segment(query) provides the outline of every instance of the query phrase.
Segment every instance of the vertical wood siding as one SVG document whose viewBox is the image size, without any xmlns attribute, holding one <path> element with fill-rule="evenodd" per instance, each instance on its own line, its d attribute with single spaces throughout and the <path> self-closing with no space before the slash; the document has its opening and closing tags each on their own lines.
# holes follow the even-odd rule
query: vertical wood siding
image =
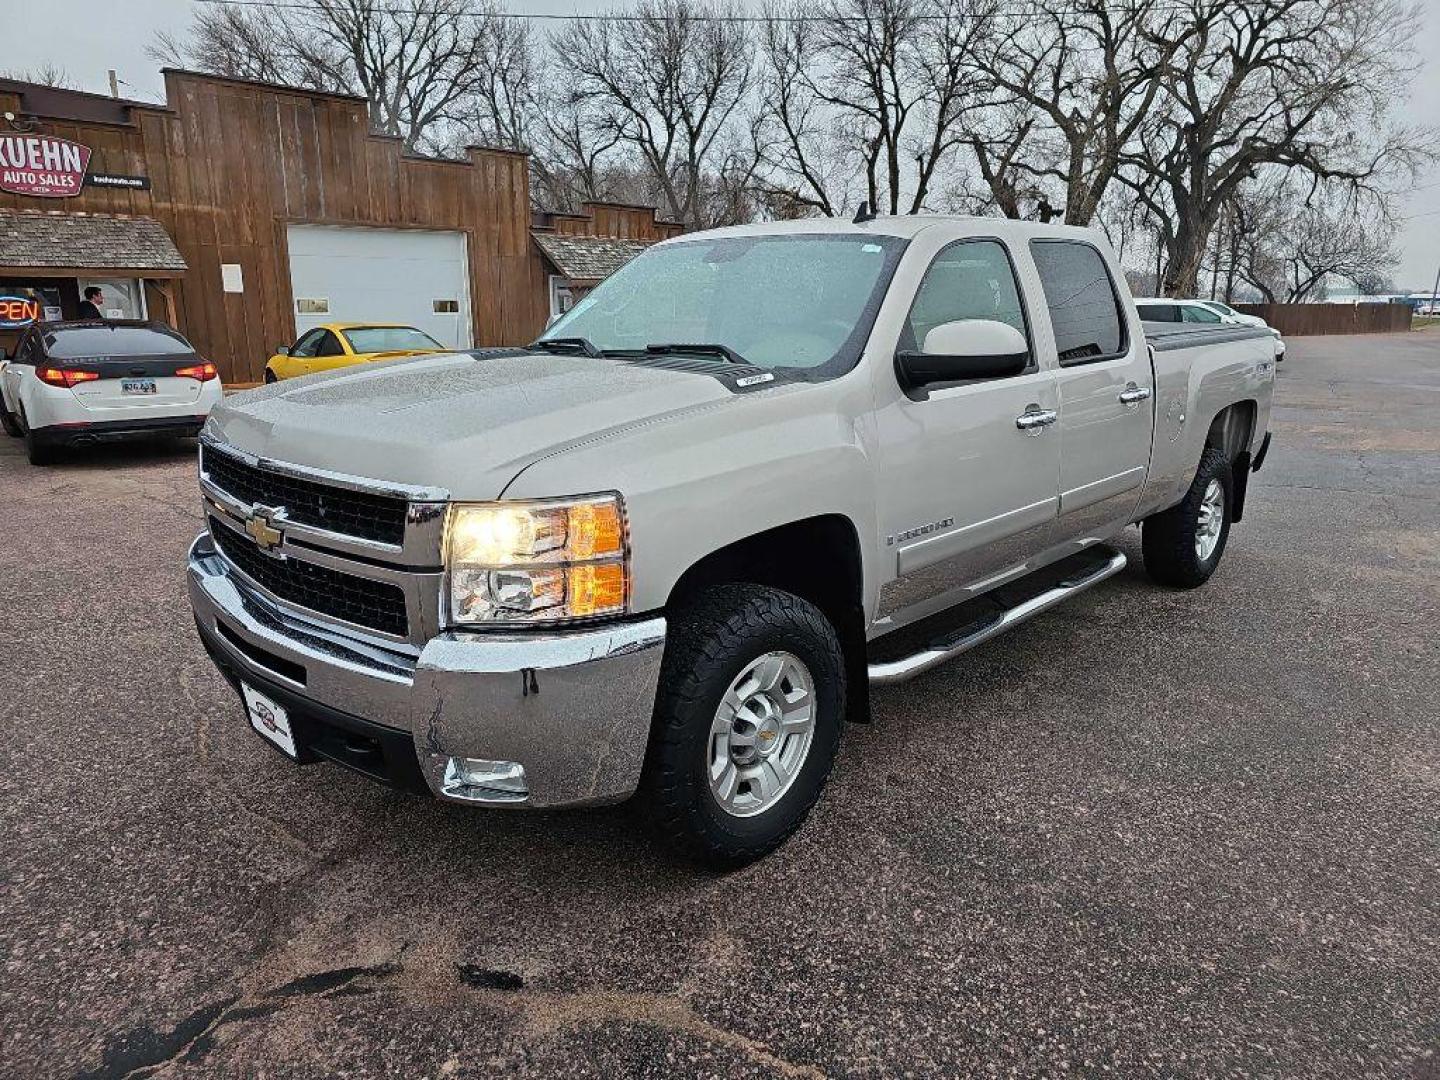
<svg viewBox="0 0 1440 1080">
<path fill-rule="evenodd" d="M 0 207 L 152 216 L 164 224 L 190 268 L 173 286 L 179 327 L 217 365 L 227 382 L 258 382 L 272 348 L 293 339 L 295 330 L 286 234 L 287 223 L 459 230 L 468 238 L 473 338 L 477 345 L 518 344 L 542 330 L 549 309 L 538 254 L 530 240 L 529 167 L 523 154 L 473 148 L 465 162 L 439 162 L 404 157 L 400 140 L 369 135 L 366 105 L 355 99 L 167 71 L 167 107 L 132 106 L 129 124 L 40 120 L 38 131 L 91 146 L 90 171 L 150 176 L 150 191 L 88 187 L 72 199 L 41 199 L 0 192 Z M 220 285 L 220 264 L 239 263 L 246 291 L 227 295 Z M 20 111 L 19 96 L 0 94 L 7 110 Z M 85 252 L 75 252 L 74 264 L 85 266 Z"/>
</svg>

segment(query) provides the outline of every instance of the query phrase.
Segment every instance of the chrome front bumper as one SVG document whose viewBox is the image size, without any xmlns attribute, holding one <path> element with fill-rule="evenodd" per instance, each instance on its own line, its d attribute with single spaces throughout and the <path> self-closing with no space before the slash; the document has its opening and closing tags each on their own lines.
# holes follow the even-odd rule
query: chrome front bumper
<svg viewBox="0 0 1440 1080">
<path fill-rule="evenodd" d="M 426 643 L 417 657 L 358 640 L 284 609 L 247 588 L 204 533 L 190 546 L 187 583 L 199 631 L 222 672 L 278 690 L 298 711 L 376 729 L 388 745 L 407 734 L 421 777 L 434 795 L 456 802 L 539 807 L 604 804 L 623 800 L 636 790 L 646 751 L 666 631 L 664 618 L 551 633 L 443 633 Z M 516 762 L 523 766 L 528 793 L 521 798 L 446 783 L 451 758 Z"/>
</svg>

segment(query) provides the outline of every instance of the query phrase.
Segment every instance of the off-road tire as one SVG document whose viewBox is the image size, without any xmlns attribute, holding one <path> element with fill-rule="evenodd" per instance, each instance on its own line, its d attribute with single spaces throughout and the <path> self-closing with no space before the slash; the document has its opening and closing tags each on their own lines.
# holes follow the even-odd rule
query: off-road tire
<svg viewBox="0 0 1440 1080">
<path fill-rule="evenodd" d="M 845 663 L 835 628 L 817 608 L 800 597 L 775 589 L 739 584 L 709 589 L 671 615 L 650 741 L 640 794 L 654 831 L 663 842 L 712 867 L 728 869 L 744 865 L 778 848 L 805 820 L 826 783 L 837 750 L 845 708 Z M 791 652 L 807 666 L 813 680 L 816 709 L 814 739 L 793 783 L 773 806 L 752 817 L 735 817 L 722 810 L 712 795 L 707 774 L 711 725 L 723 695 L 745 666 L 773 649 Z"/>
<path fill-rule="evenodd" d="M 1194 479 L 1184 499 L 1174 507 L 1145 519 L 1142 526 L 1142 549 L 1146 572 L 1156 583 L 1177 588 L 1195 588 L 1205 583 L 1217 568 L 1227 544 L 1233 507 L 1233 476 L 1231 464 L 1221 450 L 1212 447 L 1205 450 Z M 1218 542 L 1208 558 L 1201 560 L 1196 543 L 1200 520 L 1200 507 L 1211 480 L 1217 480 L 1223 492 L 1224 515 Z"/>
</svg>

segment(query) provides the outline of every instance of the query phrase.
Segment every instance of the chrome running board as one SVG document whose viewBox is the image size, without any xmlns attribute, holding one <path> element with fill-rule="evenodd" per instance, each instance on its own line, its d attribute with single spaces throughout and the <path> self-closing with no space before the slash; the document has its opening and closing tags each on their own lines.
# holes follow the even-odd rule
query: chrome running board
<svg viewBox="0 0 1440 1080">
<path fill-rule="evenodd" d="M 1126 555 L 1113 550 L 1099 565 L 1065 577 L 1038 595 L 969 624 L 956 635 L 931 642 L 911 655 L 868 665 L 869 683 L 875 686 L 895 684 L 906 681 L 927 671 L 1080 593 L 1123 570 L 1127 564 Z"/>
</svg>

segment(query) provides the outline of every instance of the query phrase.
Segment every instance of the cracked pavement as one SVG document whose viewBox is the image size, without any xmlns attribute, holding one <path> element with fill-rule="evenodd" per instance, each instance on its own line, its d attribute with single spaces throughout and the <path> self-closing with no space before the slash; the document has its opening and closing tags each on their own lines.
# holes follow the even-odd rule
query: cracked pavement
<svg viewBox="0 0 1440 1080">
<path fill-rule="evenodd" d="M 1030 1074 L 1432 1076 L 1440 1066 L 1440 679 L 1440 331 L 1392 337 L 1295 339 L 1279 376 L 1272 451 L 1215 579 L 1196 593 L 1164 592 L 1143 578 L 1135 530 L 1121 541 L 1133 564 L 1123 575 L 911 684 L 877 693 L 873 725 L 847 729 L 829 791 L 806 827 L 779 853 L 739 873 L 716 877 L 671 860 L 642 837 L 631 811 L 524 814 L 475 812 L 389 791 L 324 764 L 297 770 L 261 744 L 195 640 L 180 568 L 200 521 L 191 448 L 104 448 L 46 470 L 29 467 L 17 440 L 0 439 L 0 722 L 5 733 L 0 781 L 0 1075 L 36 1077 L 933 1076 Z"/>
</svg>

